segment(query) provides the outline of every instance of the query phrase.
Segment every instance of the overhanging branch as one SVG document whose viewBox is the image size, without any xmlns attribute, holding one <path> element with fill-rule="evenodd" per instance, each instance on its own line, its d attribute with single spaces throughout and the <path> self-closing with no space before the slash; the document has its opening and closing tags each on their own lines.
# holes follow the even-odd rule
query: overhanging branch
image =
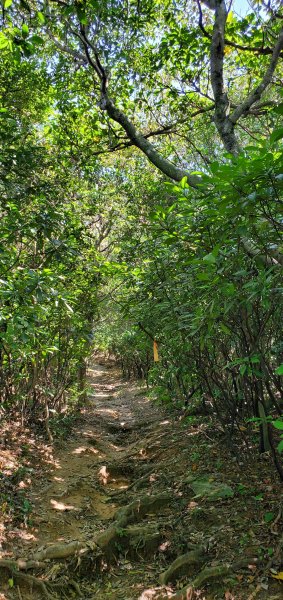
<svg viewBox="0 0 283 600">
<path fill-rule="evenodd" d="M 197 187 L 201 182 L 201 177 L 194 175 L 190 175 L 187 171 L 177 167 L 167 159 L 163 157 L 145 137 L 137 131 L 134 125 L 122 111 L 116 107 L 107 94 L 101 96 L 100 107 L 107 112 L 108 116 L 116 122 L 120 124 L 127 134 L 132 144 L 139 148 L 147 157 L 151 163 L 155 165 L 159 170 L 171 179 L 179 181 L 185 177 L 187 177 L 188 184 L 193 187 Z"/>
</svg>

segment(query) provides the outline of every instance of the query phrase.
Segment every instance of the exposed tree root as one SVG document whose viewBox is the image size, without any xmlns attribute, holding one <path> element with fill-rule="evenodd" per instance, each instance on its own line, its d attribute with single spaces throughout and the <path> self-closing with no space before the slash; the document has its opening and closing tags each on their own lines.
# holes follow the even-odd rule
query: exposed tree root
<svg viewBox="0 0 283 600">
<path fill-rule="evenodd" d="M 168 441 L 168 431 L 162 431 L 159 435 L 151 431 L 145 436 L 144 436 L 142 444 L 136 441 L 132 444 L 128 445 L 127 450 L 123 454 L 123 460 L 128 460 L 132 458 L 136 458 L 138 453 L 143 449 L 143 450 L 147 451 L 151 449 L 151 445 L 146 442 L 151 442 L 154 438 L 154 445 L 159 439 L 166 438 L 165 442 Z"/>
<path fill-rule="evenodd" d="M 159 510 L 168 505 L 172 498 L 169 494 L 162 494 L 154 496 L 145 496 L 118 510 L 115 515 L 116 523 L 101 534 L 96 537 L 94 541 L 96 545 L 100 548 L 103 553 L 107 558 L 111 558 L 117 552 L 117 548 L 120 544 L 121 538 L 121 534 L 130 535 L 129 531 L 127 532 L 126 527 L 131 524 L 141 521 L 147 513 L 154 513 L 159 512 Z"/>
<path fill-rule="evenodd" d="M 153 496 L 145 496 L 118 510 L 115 515 L 116 520 L 119 527 L 124 527 L 130 523 L 137 522 L 143 519 L 147 513 L 154 513 L 159 512 L 159 510 L 168 505 L 172 499 L 172 495 L 165 493 L 159 495 Z"/>
<path fill-rule="evenodd" d="M 219 578 L 225 576 L 234 570 L 233 566 L 228 564 L 220 565 L 204 568 L 194 580 L 192 586 L 193 588 L 198 589 L 202 587 L 206 582 L 212 579 Z"/>
<path fill-rule="evenodd" d="M 205 559 L 205 547 L 199 547 L 192 551 L 187 553 L 180 556 L 171 564 L 169 568 L 160 575 L 159 580 L 162 585 L 167 585 L 168 582 L 173 582 L 179 577 L 186 575 L 190 575 L 190 570 L 197 565 L 200 565 Z"/>
<path fill-rule="evenodd" d="M 45 563 L 40 561 L 34 560 L 27 561 L 22 559 L 14 560 L 4 559 L 0 559 L 0 568 L 5 568 L 17 570 L 22 571 L 35 569 L 39 569 L 43 567 L 45 567 Z"/>
<path fill-rule="evenodd" d="M 250 564 L 258 564 L 258 559 L 244 559 L 246 560 L 239 561 L 235 563 L 218 565 L 211 567 L 205 567 L 193 581 L 190 585 L 188 585 L 183 588 L 173 596 L 172 596 L 170 600 L 187 600 L 192 598 L 194 590 L 200 589 L 204 585 L 211 579 L 218 578 L 222 577 L 246 567 Z M 168 600 L 168 596 L 158 596 L 158 600 Z"/>
<path fill-rule="evenodd" d="M 35 553 L 32 560 L 19 559 L 15 560 L 0 560 L 0 568 L 7 569 L 14 582 L 19 586 L 27 585 L 30 589 L 37 588 L 47 600 L 54 600 L 56 591 L 64 592 L 71 585 L 80 596 L 79 586 L 72 580 L 66 584 L 44 581 L 34 576 L 21 572 L 27 570 L 47 567 L 44 561 L 65 559 L 74 556 L 79 558 L 83 555 L 94 555 L 108 559 L 112 558 L 123 545 L 130 546 L 134 539 L 133 547 L 141 545 L 140 541 L 145 533 L 146 540 L 149 545 L 156 543 L 159 535 L 157 531 L 151 532 L 145 529 L 139 534 L 131 528 L 127 529 L 128 525 L 139 522 L 149 513 L 157 513 L 172 500 L 171 496 L 165 493 L 154 496 L 145 496 L 120 509 L 116 512 L 114 524 L 102 533 L 98 534 L 91 545 L 77 541 L 65 544 L 55 544 Z"/>
<path fill-rule="evenodd" d="M 35 589 L 39 591 L 48 600 L 56 600 L 55 592 L 59 592 L 61 597 L 61 592 L 69 587 L 73 587 L 78 596 L 82 597 L 80 589 L 78 585 L 75 581 L 71 580 L 66 583 L 62 582 L 52 583 L 54 582 L 44 581 L 35 576 L 23 573 L 18 570 L 20 561 L 0 560 L 0 568 L 6 569 L 9 573 L 10 577 L 19 589 L 19 597 L 21 597 L 21 592 L 20 587 L 28 587 L 31 593 Z M 27 568 L 31 568 L 32 561 L 25 564 L 30 566 Z M 37 562 L 36 567 L 38 568 L 39 564 Z"/>
<path fill-rule="evenodd" d="M 78 584 L 73 580 L 70 580 L 69 582 L 69 586 L 72 586 L 76 592 L 79 597 L 82 597 L 83 596 L 80 589 Z"/>
<path fill-rule="evenodd" d="M 34 576 L 16 571 L 13 567 L 6 565 L 1 564 L 0 567 L 7 569 L 9 573 L 10 577 L 17 586 L 25 586 L 29 588 L 32 593 L 32 589 L 36 589 L 41 592 L 43 596 L 49 600 L 55 600 L 55 596 L 51 593 L 54 586 L 54 584 L 47 582 L 45 582 Z"/>
<path fill-rule="evenodd" d="M 46 548 L 44 550 L 37 552 L 34 556 L 35 561 L 42 561 L 47 560 L 67 558 L 75 554 L 78 554 L 87 550 L 86 544 L 78 541 L 76 541 L 66 544 L 55 544 Z"/>
</svg>

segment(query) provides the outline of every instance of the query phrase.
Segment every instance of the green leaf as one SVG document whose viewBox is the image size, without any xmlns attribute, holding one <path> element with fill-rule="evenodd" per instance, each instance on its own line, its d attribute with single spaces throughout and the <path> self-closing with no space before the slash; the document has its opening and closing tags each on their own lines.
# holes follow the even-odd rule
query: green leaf
<svg viewBox="0 0 283 600">
<path fill-rule="evenodd" d="M 6 9 L 10 7 L 12 3 L 13 0 L 5 0 L 4 4 L 4 8 Z"/>
<path fill-rule="evenodd" d="M 269 523 L 273 521 L 275 514 L 276 513 L 271 512 L 267 512 L 266 514 L 265 512 L 264 519 L 265 523 Z"/>
<path fill-rule="evenodd" d="M 43 25 L 45 22 L 45 17 L 42 12 L 39 11 L 37 14 L 37 18 L 40 24 Z"/>
<path fill-rule="evenodd" d="M 278 445 L 277 448 L 277 449 L 280 454 L 283 450 L 283 438 Z"/>
<path fill-rule="evenodd" d="M 280 103 L 279 105 L 274 108 L 273 107 L 273 112 L 275 112 L 277 114 L 283 115 L 283 103 Z"/>
<path fill-rule="evenodd" d="M 7 48 L 5 47 L 9 46 L 9 39 L 3 34 L 5 33 L 0 32 L 0 49 Z"/>
<path fill-rule="evenodd" d="M 258 501 L 262 501 L 263 499 L 263 493 L 262 493 L 258 494 L 258 495 L 253 498 Z"/>
<path fill-rule="evenodd" d="M 86 14 L 83 8 L 78 6 L 76 6 L 76 9 L 79 20 L 83 25 L 87 25 L 87 19 Z"/>
<path fill-rule="evenodd" d="M 13 578 L 9 578 L 8 581 L 9 588 L 13 588 L 14 584 L 14 582 Z"/>
<path fill-rule="evenodd" d="M 281 127 L 281 128 L 274 130 L 270 137 L 270 141 L 271 143 L 272 144 L 279 140 L 283 138 L 283 127 Z"/>
<path fill-rule="evenodd" d="M 22 26 L 22 33 L 24 37 L 27 37 L 29 33 L 29 29 L 28 25 L 24 23 Z"/>
<path fill-rule="evenodd" d="M 234 19 L 233 11 L 231 11 L 233 10 L 229 11 L 226 22 L 228 23 L 232 23 Z"/>
<path fill-rule="evenodd" d="M 44 40 L 39 35 L 35 34 L 36 35 L 32 35 L 29 39 L 30 42 L 37 46 L 42 46 L 44 44 Z"/>
<path fill-rule="evenodd" d="M 203 261 L 208 263 L 209 264 L 215 264 L 216 262 L 216 256 L 215 258 L 214 254 L 210 253 L 208 254 L 207 255 L 203 257 Z"/>
<path fill-rule="evenodd" d="M 231 331 L 224 323 L 220 323 L 220 327 L 223 332 L 228 335 L 231 335 Z"/>
<path fill-rule="evenodd" d="M 272 421 L 272 423 L 275 428 L 279 430 L 283 430 L 283 420 L 281 420 L 277 419 L 276 421 Z"/>
<path fill-rule="evenodd" d="M 211 278 L 211 274 L 204 272 L 200 273 L 198 273 L 196 277 L 197 277 L 198 280 L 203 281 L 210 281 Z"/>
<path fill-rule="evenodd" d="M 233 283 L 228 283 L 224 285 L 222 289 L 223 289 L 223 291 L 224 295 L 228 296 L 232 296 L 236 293 L 236 289 Z"/>
<path fill-rule="evenodd" d="M 276 374 L 279 375 L 283 375 L 283 364 L 281 364 L 275 371 Z"/>
</svg>

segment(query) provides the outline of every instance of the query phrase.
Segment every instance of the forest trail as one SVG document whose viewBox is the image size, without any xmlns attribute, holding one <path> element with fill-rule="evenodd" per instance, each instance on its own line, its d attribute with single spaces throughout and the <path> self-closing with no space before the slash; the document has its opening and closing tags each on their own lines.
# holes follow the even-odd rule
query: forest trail
<svg viewBox="0 0 283 600">
<path fill-rule="evenodd" d="M 133 444 L 140 439 L 140 429 L 147 430 L 160 420 L 160 409 L 155 408 L 137 387 L 121 381 L 117 370 L 100 365 L 96 365 L 88 369 L 89 386 L 93 390 L 89 393 L 87 406 L 82 413 L 82 418 L 72 434 L 70 439 L 61 443 L 54 453 L 52 472 L 46 485 L 42 488 L 40 483 L 33 492 L 31 498 L 34 506 L 33 515 L 34 524 L 38 525 L 36 544 L 39 546 L 60 541 L 87 540 L 93 536 L 93 528 L 105 527 L 105 522 L 112 518 L 117 508 L 117 503 L 109 501 L 109 492 L 126 489 L 130 485 L 133 468 L 124 465 L 119 468 L 119 464 L 128 445 Z M 146 459 L 141 450 L 140 464 Z"/>
<path fill-rule="evenodd" d="M 281 599 L 281 583 L 269 579 L 256 562 L 273 543 L 275 553 L 280 525 L 278 518 L 271 534 L 271 523 L 264 523 L 264 512 L 278 508 L 276 490 L 270 480 L 270 466 L 258 465 L 262 473 L 259 483 L 257 467 L 251 471 L 247 464 L 243 475 L 243 463 L 230 456 L 220 442 L 221 434 L 199 420 L 193 419 L 188 423 L 150 401 L 145 389 L 133 383 L 123 381 L 115 366 L 96 364 L 89 369 L 89 400 L 69 439 L 57 443 L 52 454 L 47 454 L 44 469 L 36 474 L 29 492 L 32 511 L 25 528 L 13 540 L 13 546 L 7 546 L 6 558 L 36 559 L 46 551 L 77 542 L 78 551 L 60 561 L 55 556 L 33 574 L 45 581 L 65 582 L 60 591 L 55 591 L 51 598 L 76 598 L 75 591 L 67 585 L 71 577 L 78 583 L 82 600 L 128 600 L 185 597 L 176 595 L 177 590 L 204 573 L 207 565 L 212 570 L 195 591 L 187 592 L 190 599 L 213 600 L 253 600 L 252 593 L 257 589 L 255 600 Z M 10 587 L 4 579 L 2 600 L 38 600 L 46 596 L 31 585 Z M 104 531 L 107 539 L 103 556 L 92 556 L 94 539 L 101 539 Z M 238 565 L 235 573 L 226 569 L 227 562 Z M 181 565 L 174 566 L 176 557 L 187 556 Z M 265 487 L 261 504 L 254 499 Z M 215 567 L 222 569 L 219 577 L 215 577 Z M 171 572 L 160 577 L 173 562 Z M 203 485 L 196 494 L 195 483 Z M 79 552 L 82 547 L 88 549 L 86 555 Z M 122 516 L 117 510 L 122 507 Z"/>
</svg>

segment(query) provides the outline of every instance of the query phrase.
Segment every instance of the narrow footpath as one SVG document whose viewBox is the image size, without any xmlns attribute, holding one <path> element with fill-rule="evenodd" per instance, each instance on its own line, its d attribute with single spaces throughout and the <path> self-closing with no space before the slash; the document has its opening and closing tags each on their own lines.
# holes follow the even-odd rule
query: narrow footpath
<svg viewBox="0 0 283 600">
<path fill-rule="evenodd" d="M 146 600 L 172 598 L 182 600 L 281 600 L 283 583 L 271 576 L 269 567 L 280 568 L 282 544 L 282 517 L 279 500 L 280 488 L 276 478 L 270 481 L 270 466 L 256 459 L 244 461 L 240 454 L 229 454 L 223 442 L 223 433 L 214 429 L 204 418 L 182 418 L 149 400 L 145 387 L 123 381 L 114 365 L 95 364 L 89 371 L 90 392 L 88 402 L 68 439 L 58 442 L 43 455 L 41 469 L 34 474 L 28 494 L 32 509 L 24 528 L 9 531 L 0 563 L 1 600 L 73 599 L 79 597 L 85 600 Z M 274 515 L 268 521 L 266 513 Z"/>
</svg>

